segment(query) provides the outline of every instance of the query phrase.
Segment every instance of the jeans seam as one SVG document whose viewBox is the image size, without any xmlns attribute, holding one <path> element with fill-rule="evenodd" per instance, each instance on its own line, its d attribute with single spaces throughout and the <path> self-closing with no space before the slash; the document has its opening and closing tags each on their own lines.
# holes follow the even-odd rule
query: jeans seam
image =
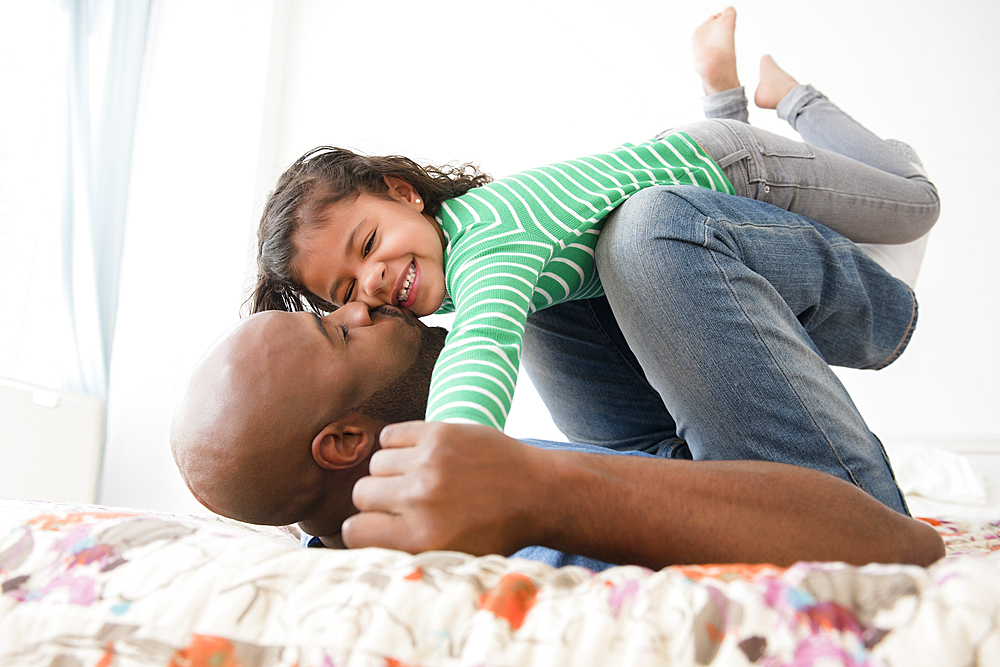
<svg viewBox="0 0 1000 667">
<path fill-rule="evenodd" d="M 758 340 L 767 351 L 775 368 L 779 371 L 787 386 L 795 396 L 817 431 L 820 434 L 840 466 L 847 474 L 856 486 L 867 492 L 869 491 L 844 462 L 836 448 L 817 421 L 799 393 L 789 379 L 782 366 L 775 357 L 765 338 L 761 333 L 753 319 L 749 314 L 736 291 L 732 288 L 732 284 L 726 272 L 716 258 L 716 251 L 709 250 L 712 261 L 720 275 L 722 276 L 731 295 L 752 328 Z M 713 219 L 707 215 L 703 222 L 704 228 L 704 244 L 707 250 L 710 223 Z"/>
<path fill-rule="evenodd" d="M 878 436 L 873 433 L 872 434 L 878 446 L 878 450 L 889 472 L 891 478 L 894 484 L 903 508 L 904 512 L 907 516 L 912 516 L 907 503 L 904 493 L 900 487 L 887 453 L 881 440 Z"/>
<path fill-rule="evenodd" d="M 783 182 L 769 181 L 763 178 L 752 179 L 752 183 L 761 183 L 776 188 L 786 188 L 805 191 L 816 191 L 832 193 L 842 196 L 850 196 L 862 201 L 867 202 L 890 204 L 899 207 L 908 207 L 921 211 L 929 211 L 939 208 L 939 202 L 932 201 L 924 202 L 905 202 L 895 199 L 847 192 L 834 188 L 802 185 L 792 182 Z"/>
<path fill-rule="evenodd" d="M 635 378 L 647 384 L 649 379 L 643 374 L 639 373 L 622 353 L 612 337 L 609 336 L 599 317 L 594 312 L 592 303 L 585 303 L 587 315 L 595 329 L 599 331 L 607 346 L 614 350 L 616 356 Z"/>
</svg>

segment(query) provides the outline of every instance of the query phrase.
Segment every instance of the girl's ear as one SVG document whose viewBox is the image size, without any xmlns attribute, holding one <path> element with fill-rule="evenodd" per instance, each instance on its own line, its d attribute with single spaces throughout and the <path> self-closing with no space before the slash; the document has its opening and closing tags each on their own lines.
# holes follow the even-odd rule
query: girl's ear
<svg viewBox="0 0 1000 667">
<path fill-rule="evenodd" d="M 409 203 L 422 212 L 423 207 L 423 203 L 418 193 L 415 188 L 402 178 L 392 175 L 384 175 L 383 179 L 389 189 L 389 194 L 394 198 Z"/>
<path fill-rule="evenodd" d="M 318 465 L 327 470 L 342 470 L 354 467 L 366 459 L 377 441 L 378 431 L 368 424 L 354 420 L 344 419 L 327 425 L 313 438 L 311 449 L 313 458 Z"/>
</svg>

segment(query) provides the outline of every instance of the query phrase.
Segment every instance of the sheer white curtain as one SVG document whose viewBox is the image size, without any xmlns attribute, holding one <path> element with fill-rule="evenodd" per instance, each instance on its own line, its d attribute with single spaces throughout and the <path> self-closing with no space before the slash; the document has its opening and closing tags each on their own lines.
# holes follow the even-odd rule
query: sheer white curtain
<svg viewBox="0 0 1000 667">
<path fill-rule="evenodd" d="M 256 186 L 271 187 L 274 178 L 270 164 L 258 175 L 262 145 L 271 145 L 278 125 L 270 116 L 264 100 L 281 100 L 282 17 L 296 5 L 288 0 L 170 0 L 153 3 L 135 143 L 107 407 L 107 431 L 99 503 L 199 512 L 200 507 L 183 483 L 171 457 L 168 438 L 171 415 L 195 363 L 221 333 L 238 321 L 245 294 L 245 277 L 254 245 L 254 231 L 264 194 Z"/>
<path fill-rule="evenodd" d="M 4 64 L 2 85 L 9 101 L 2 106 L 0 145 L 0 286 L 5 311 L 0 329 L 0 374 L 107 399 L 110 354 L 117 306 L 119 272 L 136 113 L 151 0 L 54 0 L 34 3 L 5 3 L 0 6 L 0 56 Z"/>
<path fill-rule="evenodd" d="M 5 100 L 0 105 L 0 305 L 0 375 L 11 376 L 50 386 L 59 386 L 65 323 L 58 298 L 60 193 L 64 173 L 67 106 L 66 83 L 68 59 L 68 19 L 56 1 L 29 3 L 0 3 L 0 88 Z"/>
</svg>

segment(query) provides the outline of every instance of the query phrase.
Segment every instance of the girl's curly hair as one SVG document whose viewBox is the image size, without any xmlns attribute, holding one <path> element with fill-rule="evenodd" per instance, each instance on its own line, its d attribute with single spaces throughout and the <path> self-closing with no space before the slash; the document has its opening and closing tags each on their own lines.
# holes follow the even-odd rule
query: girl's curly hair
<svg viewBox="0 0 1000 667">
<path fill-rule="evenodd" d="M 491 177 L 470 164 L 423 167 L 403 156 L 364 156 L 345 149 L 322 146 L 308 152 L 297 160 L 283 173 L 265 205 L 258 230 L 257 279 L 248 301 L 251 314 L 267 310 L 331 312 L 337 307 L 312 294 L 299 284 L 292 267 L 296 254 L 295 239 L 301 229 L 314 229 L 322 226 L 322 214 L 329 205 L 367 193 L 388 197 L 388 188 L 383 177 L 390 175 L 403 179 L 413 187 L 424 201 L 424 212 L 435 216 L 444 201 L 491 182 Z"/>
</svg>

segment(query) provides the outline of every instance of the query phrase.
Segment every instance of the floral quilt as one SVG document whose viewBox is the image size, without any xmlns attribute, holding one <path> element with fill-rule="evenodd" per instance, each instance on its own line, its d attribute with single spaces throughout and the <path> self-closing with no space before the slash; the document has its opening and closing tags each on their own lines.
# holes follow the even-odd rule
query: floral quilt
<svg viewBox="0 0 1000 667">
<path fill-rule="evenodd" d="M 972 523 L 928 519 L 946 539 L 949 556 L 930 567 L 875 565 L 856 567 L 834 562 L 803 562 L 790 567 L 735 565 L 670 567 L 657 572 L 637 567 L 616 567 L 597 574 L 575 566 L 558 569 L 530 561 L 438 551 L 419 555 L 374 549 L 350 551 L 302 549 L 287 531 L 251 527 L 224 520 L 82 505 L 0 500 L 0 665 L 32 667 L 239 667 L 370 667 L 572 665 L 858 665 L 1000 665 L 1000 521 Z"/>
</svg>

